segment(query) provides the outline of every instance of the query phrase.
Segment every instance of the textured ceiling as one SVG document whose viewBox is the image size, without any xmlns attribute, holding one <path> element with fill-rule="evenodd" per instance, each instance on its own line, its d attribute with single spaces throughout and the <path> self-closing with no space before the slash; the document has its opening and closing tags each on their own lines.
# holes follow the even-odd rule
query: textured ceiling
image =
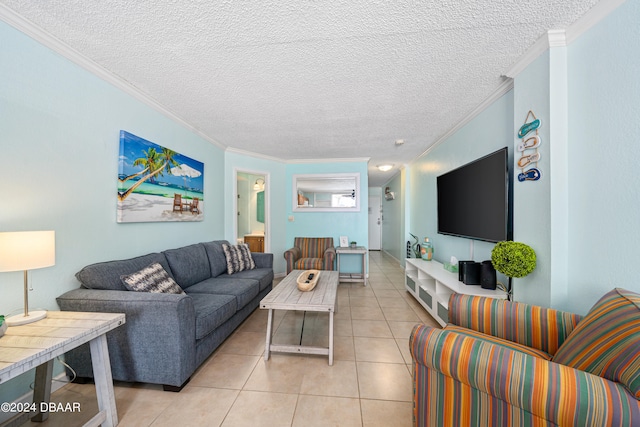
<svg viewBox="0 0 640 427">
<path fill-rule="evenodd" d="M 347 1 L 277 0 L 245 2 L 235 1 L 160 0 L 156 1 L 107 0 L 99 1 L 74 0 L 0 0 L 0 2 L 144 93 L 223 146 L 283 159 L 369 158 L 369 184 L 377 187 L 453 128 L 503 83 L 502 75 L 549 29 L 564 29 L 586 13 L 598 0 L 433 0 L 423 1 L 353 0 Z M 396 168 L 383 174 L 375 169 L 376 164 L 393 163 Z M 403 139 L 405 144 L 396 148 L 394 140 Z"/>
</svg>

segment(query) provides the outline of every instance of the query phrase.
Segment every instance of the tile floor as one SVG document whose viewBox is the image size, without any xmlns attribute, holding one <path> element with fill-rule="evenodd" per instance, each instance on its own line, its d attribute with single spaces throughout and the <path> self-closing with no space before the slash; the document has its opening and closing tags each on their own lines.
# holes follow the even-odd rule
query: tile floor
<svg viewBox="0 0 640 427">
<path fill-rule="evenodd" d="M 412 395 L 410 355 L 408 349 L 408 337 L 413 326 L 420 322 L 438 326 L 436 322 L 404 289 L 403 270 L 394 259 L 381 252 L 371 252 L 369 285 L 341 283 L 338 292 L 338 311 L 335 316 L 335 342 L 334 365 L 330 367 L 326 356 L 273 353 L 269 361 L 263 359 L 267 312 L 257 309 L 195 373 L 190 382 L 180 393 L 164 392 L 158 385 L 116 383 L 115 390 L 120 426 L 303 426 L 307 427 L 318 426 L 412 426 Z M 292 343 L 300 339 L 301 330 L 303 344 L 328 346 L 328 314 L 307 313 L 302 330 L 303 315 L 299 313 L 276 311 L 274 343 Z M 52 402 L 80 402 L 82 413 L 52 414 L 46 424 L 50 427 L 82 425 L 97 411 L 94 385 L 68 384 L 52 395 Z M 43 425 L 29 422 L 23 425 Z"/>
</svg>

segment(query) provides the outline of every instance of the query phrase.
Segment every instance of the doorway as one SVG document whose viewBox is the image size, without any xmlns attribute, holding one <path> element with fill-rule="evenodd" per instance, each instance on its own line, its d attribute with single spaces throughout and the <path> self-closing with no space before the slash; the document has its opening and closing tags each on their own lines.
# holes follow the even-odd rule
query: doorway
<svg viewBox="0 0 640 427">
<path fill-rule="evenodd" d="M 381 250 L 381 229 L 382 217 L 381 196 L 369 196 L 368 221 L 369 250 Z"/>
<path fill-rule="evenodd" d="M 268 252 L 269 248 L 268 233 L 269 228 L 268 219 L 269 215 L 268 202 L 268 174 L 254 171 L 244 171 L 236 170 L 235 192 L 236 196 L 235 223 L 235 234 L 237 243 L 247 243 L 251 252 Z"/>
</svg>

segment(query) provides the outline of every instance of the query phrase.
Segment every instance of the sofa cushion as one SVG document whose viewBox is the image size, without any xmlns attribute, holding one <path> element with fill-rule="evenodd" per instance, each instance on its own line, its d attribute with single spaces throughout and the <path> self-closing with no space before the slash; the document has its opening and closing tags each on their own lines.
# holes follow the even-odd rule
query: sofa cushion
<svg viewBox="0 0 640 427">
<path fill-rule="evenodd" d="M 219 295 L 233 295 L 237 300 L 237 310 L 241 309 L 259 294 L 259 282 L 256 280 L 235 278 L 234 276 L 224 276 L 208 279 L 190 287 L 186 290 L 187 294 L 192 295 L 196 293 L 205 293 Z"/>
<path fill-rule="evenodd" d="M 640 295 L 620 288 L 616 288 L 606 294 L 596 303 L 564 342 L 552 359 L 553 362 L 579 369 L 624 385 L 636 399 L 640 400 Z"/>
<path fill-rule="evenodd" d="M 543 351 L 511 341 L 466 328 L 449 324 L 444 330 L 455 332 L 459 334 L 493 343 L 512 350 L 516 350 L 529 355 L 547 360 L 551 360 L 551 355 Z"/>
<path fill-rule="evenodd" d="M 225 322 L 235 314 L 237 310 L 237 303 L 236 298 L 232 295 L 223 295 L 199 293 L 190 293 L 189 295 L 192 299 L 195 313 L 196 329 L 196 339 L 200 339 L 206 336 L 212 332 L 219 326 Z"/>
<path fill-rule="evenodd" d="M 164 293 L 182 294 L 183 290 L 179 286 L 168 274 L 159 263 L 154 263 L 132 274 L 120 276 L 126 288 L 132 291 L 139 292 Z"/>
<path fill-rule="evenodd" d="M 319 270 L 323 270 L 323 258 L 301 258 L 294 263 L 294 269 L 303 270 L 314 269 Z"/>
<path fill-rule="evenodd" d="M 196 283 L 198 283 L 211 277 L 211 272 L 207 255 L 203 245 L 199 244 L 194 244 L 184 247 L 175 249 L 167 250 L 163 252 L 178 284 L 184 289 Z"/>
<path fill-rule="evenodd" d="M 227 267 L 227 273 L 230 275 L 241 271 L 255 269 L 255 264 L 251 255 L 248 244 L 231 245 L 225 244 L 221 244 L 225 255 Z"/>
<path fill-rule="evenodd" d="M 300 237 L 295 237 L 294 240 L 294 247 L 299 247 L 303 258 L 322 258 L 326 250 L 333 247 L 333 238 L 329 237 L 322 238 Z"/>
<path fill-rule="evenodd" d="M 266 288 L 273 283 L 274 275 L 272 268 L 254 268 L 256 269 L 242 271 L 234 274 L 232 277 L 242 279 L 248 279 L 257 280 L 259 283 L 259 290 L 262 291 Z"/>
<path fill-rule="evenodd" d="M 175 279 L 165 257 L 162 253 L 152 253 L 146 255 L 124 260 L 117 260 L 98 263 L 89 265 L 80 270 L 75 276 L 81 282 L 83 286 L 90 289 L 107 290 L 116 290 L 127 291 L 120 277 L 134 273 L 148 266 L 153 263 L 159 263 L 168 274 Z"/>
<path fill-rule="evenodd" d="M 222 244 L 229 244 L 229 242 L 224 240 L 219 241 L 214 241 L 202 243 L 204 247 L 209 261 L 211 272 L 211 277 L 216 277 L 227 272 L 226 258 L 224 252 L 222 248 Z"/>
</svg>

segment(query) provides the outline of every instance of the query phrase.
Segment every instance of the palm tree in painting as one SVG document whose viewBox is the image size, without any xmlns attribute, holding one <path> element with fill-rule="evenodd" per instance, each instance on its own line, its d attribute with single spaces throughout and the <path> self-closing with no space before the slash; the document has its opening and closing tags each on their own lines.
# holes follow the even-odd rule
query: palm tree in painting
<svg viewBox="0 0 640 427">
<path fill-rule="evenodd" d="M 144 169 L 134 174 L 119 179 L 120 182 L 125 182 L 131 179 L 139 176 L 150 171 L 153 172 L 153 171 L 160 161 L 159 156 L 155 148 L 151 147 L 146 151 L 143 151 L 144 156 L 137 159 L 133 162 L 133 166 L 143 166 Z"/>
<path fill-rule="evenodd" d="M 178 166 L 179 164 L 174 158 L 178 153 L 172 150 L 162 147 L 162 153 L 157 153 L 155 149 L 151 148 L 145 153 L 146 157 L 141 158 L 134 160 L 134 166 L 144 165 L 149 173 L 139 180 L 131 187 L 123 193 L 118 193 L 118 199 L 121 201 L 125 199 L 137 188 L 143 183 L 149 179 L 153 179 L 156 175 L 161 176 L 166 172 L 171 175 L 171 167 Z M 153 155 L 148 155 L 153 150 Z"/>
</svg>

